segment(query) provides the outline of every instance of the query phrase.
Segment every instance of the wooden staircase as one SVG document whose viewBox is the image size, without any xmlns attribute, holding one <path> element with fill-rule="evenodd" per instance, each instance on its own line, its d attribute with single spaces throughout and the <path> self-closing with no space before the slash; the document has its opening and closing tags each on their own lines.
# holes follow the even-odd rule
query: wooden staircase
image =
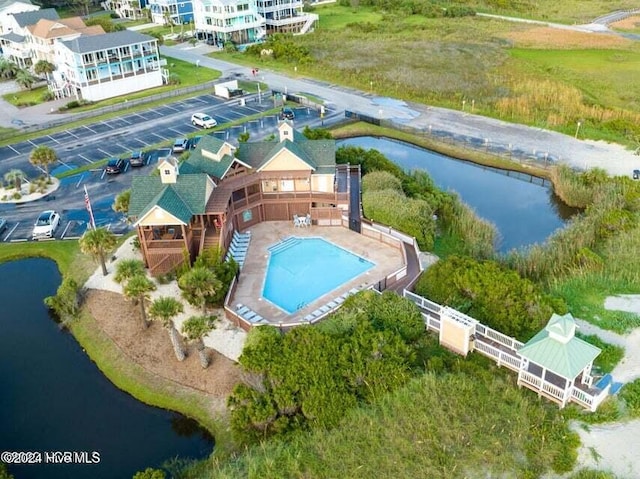
<svg viewBox="0 0 640 479">
<path fill-rule="evenodd" d="M 202 248 L 205 249 L 211 248 L 215 248 L 219 247 L 220 235 L 216 232 L 214 228 L 208 228 L 206 229 Z"/>
</svg>

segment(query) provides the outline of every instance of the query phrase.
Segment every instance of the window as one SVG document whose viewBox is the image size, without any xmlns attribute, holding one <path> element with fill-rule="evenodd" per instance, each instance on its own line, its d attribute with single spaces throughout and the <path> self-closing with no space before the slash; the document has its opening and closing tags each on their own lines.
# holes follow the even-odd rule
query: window
<svg viewBox="0 0 640 479">
<path fill-rule="evenodd" d="M 294 180 L 281 180 L 281 191 L 294 191 Z"/>
<path fill-rule="evenodd" d="M 212 19 L 210 17 L 206 17 L 205 19 L 205 23 L 208 25 L 212 25 Z"/>
<path fill-rule="evenodd" d="M 165 169 L 164 172 L 165 175 L 170 175 L 171 173 L 172 172 L 168 169 Z"/>
<path fill-rule="evenodd" d="M 242 218 L 243 222 L 247 222 L 252 220 L 252 211 L 250 210 L 244 210 L 242 214 Z"/>
</svg>

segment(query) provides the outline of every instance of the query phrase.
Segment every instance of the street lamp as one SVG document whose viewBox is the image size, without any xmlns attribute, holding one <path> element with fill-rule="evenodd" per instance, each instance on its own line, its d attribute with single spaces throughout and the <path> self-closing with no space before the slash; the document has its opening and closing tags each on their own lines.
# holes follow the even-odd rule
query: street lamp
<svg viewBox="0 0 640 479">
<path fill-rule="evenodd" d="M 261 103 L 261 93 L 260 82 L 257 83 L 258 97 L 258 101 L 260 105 Z"/>
</svg>

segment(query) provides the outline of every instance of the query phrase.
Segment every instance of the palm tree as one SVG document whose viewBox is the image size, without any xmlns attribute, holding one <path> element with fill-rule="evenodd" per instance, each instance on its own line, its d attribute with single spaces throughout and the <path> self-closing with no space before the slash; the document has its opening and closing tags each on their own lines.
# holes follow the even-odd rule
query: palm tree
<svg viewBox="0 0 640 479">
<path fill-rule="evenodd" d="M 178 361 L 183 361 L 186 356 L 179 339 L 177 331 L 172 320 L 175 316 L 183 311 L 183 306 L 181 302 L 171 297 L 160 297 L 153 301 L 149 310 L 149 315 L 152 319 L 161 321 L 164 327 L 168 330 L 171 341 Z"/>
<path fill-rule="evenodd" d="M 39 60 L 33 67 L 34 72 L 38 75 L 45 75 L 49 82 L 50 74 L 57 68 L 54 64 L 45 60 Z"/>
<path fill-rule="evenodd" d="M 20 69 L 16 74 L 15 81 L 18 85 L 24 89 L 31 89 L 33 85 L 36 81 L 36 79 L 28 70 L 24 69 Z"/>
<path fill-rule="evenodd" d="M 130 201 L 131 191 L 130 189 L 124 191 L 117 195 L 112 206 L 112 209 L 117 212 L 124 214 L 126 216 L 128 213 Z"/>
<path fill-rule="evenodd" d="M 144 264 L 141 260 L 133 259 L 127 259 L 119 262 L 116 268 L 116 273 L 113 279 L 118 283 L 122 283 L 129 280 L 137 275 L 144 275 Z"/>
<path fill-rule="evenodd" d="M 170 13 L 167 9 L 163 13 L 163 17 L 166 25 L 169 25 L 171 29 L 171 35 L 175 34 L 174 33 L 174 23 Z"/>
<path fill-rule="evenodd" d="M 4 176 L 5 182 L 12 183 L 17 191 L 20 191 L 21 189 L 22 182 L 25 177 L 24 171 L 17 169 L 10 169 Z"/>
<path fill-rule="evenodd" d="M 30 155 L 29 160 L 31 164 L 37 167 L 42 167 L 46 174 L 48 180 L 49 178 L 49 165 L 54 163 L 58 161 L 57 155 L 54 149 L 47 146 L 42 145 L 37 147 L 32 151 Z"/>
<path fill-rule="evenodd" d="M 113 249 L 117 242 L 116 237 L 109 231 L 104 228 L 95 228 L 86 231 L 79 241 L 80 248 L 83 253 L 91 255 L 94 259 L 98 260 L 102 268 L 103 275 L 107 276 L 108 272 L 106 266 L 105 259 L 105 255 Z"/>
<path fill-rule="evenodd" d="M 182 291 L 183 296 L 191 305 L 202 307 L 202 312 L 206 317 L 206 310 L 207 300 L 216 294 L 219 289 L 223 287 L 221 282 L 213 271 L 203 266 L 196 266 L 182 275 L 178 280 L 178 285 Z"/>
<path fill-rule="evenodd" d="M 148 326 L 146 315 L 145 302 L 149 300 L 150 297 L 149 292 L 156 290 L 156 285 L 143 274 L 137 274 L 128 279 L 123 291 L 125 296 L 129 299 L 133 299 L 139 302 L 140 306 L 142 322 L 145 330 Z"/>
<path fill-rule="evenodd" d="M 10 61 L 3 57 L 0 57 L 0 77 L 4 79 L 11 79 L 15 77 L 19 69 L 18 67 L 14 62 Z"/>
<path fill-rule="evenodd" d="M 189 342 L 195 342 L 198 352 L 202 368 L 207 368 L 209 364 L 209 358 L 206 351 L 203 339 L 211 330 L 215 329 L 216 316 L 191 316 L 182 324 L 182 332 L 186 337 Z"/>
</svg>

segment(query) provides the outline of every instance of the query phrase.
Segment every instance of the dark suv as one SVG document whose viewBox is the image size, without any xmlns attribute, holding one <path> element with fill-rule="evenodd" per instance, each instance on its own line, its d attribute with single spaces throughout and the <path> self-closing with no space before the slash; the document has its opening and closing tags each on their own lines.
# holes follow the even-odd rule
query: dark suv
<svg viewBox="0 0 640 479">
<path fill-rule="evenodd" d="M 280 117 L 281 120 L 285 120 L 285 119 L 289 120 L 293 120 L 295 117 L 294 111 L 290 108 L 286 107 L 281 110 Z"/>
<path fill-rule="evenodd" d="M 108 162 L 106 168 L 106 173 L 109 174 L 117 174 L 121 173 L 124 169 L 125 164 L 123 159 L 116 158 L 111 158 Z"/>
</svg>

